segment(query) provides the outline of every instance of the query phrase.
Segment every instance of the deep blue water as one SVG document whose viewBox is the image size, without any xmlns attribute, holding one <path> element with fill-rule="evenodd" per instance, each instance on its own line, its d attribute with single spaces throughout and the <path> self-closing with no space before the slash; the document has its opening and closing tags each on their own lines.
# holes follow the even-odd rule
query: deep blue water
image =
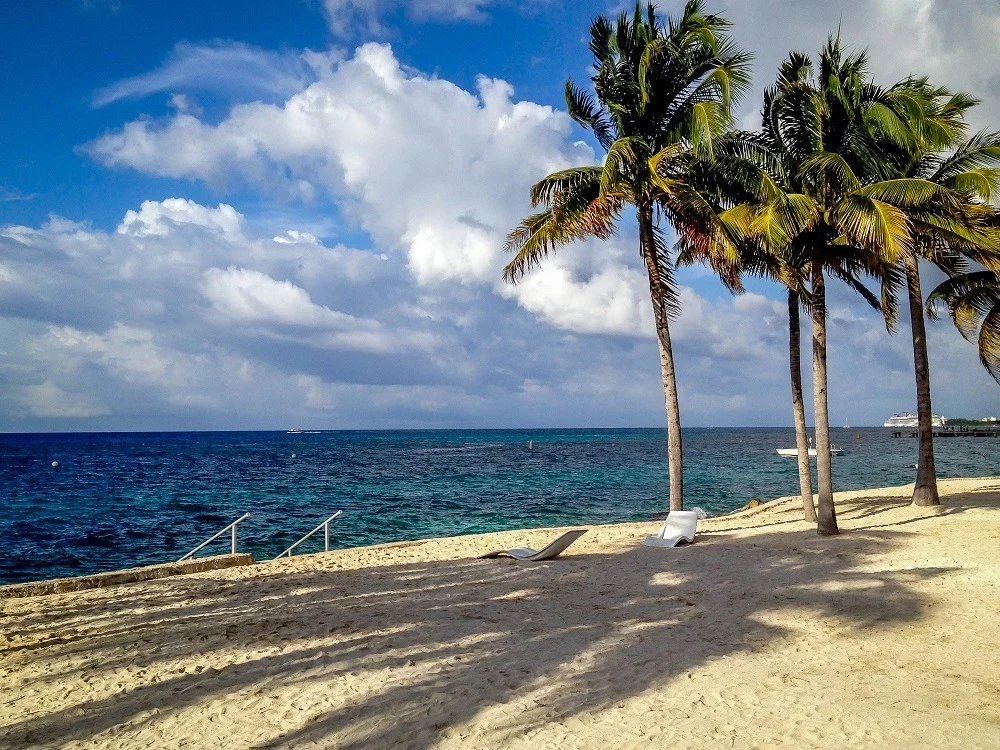
<svg viewBox="0 0 1000 750">
<path fill-rule="evenodd" d="M 175 560 L 246 511 L 253 517 L 240 526 L 240 549 L 263 559 L 273 557 L 340 507 L 346 511 L 335 527 L 333 544 L 337 547 L 516 528 L 650 519 L 665 508 L 668 487 L 664 430 L 588 430 L 331 432 L 294 434 L 279 432 L 64 434 L 0 435 L 0 584 L 79 574 Z M 798 493 L 796 461 L 776 455 L 775 447 L 795 445 L 792 429 L 685 429 L 686 504 L 717 512 L 732 510 L 754 497 L 765 499 Z M 834 429 L 834 440 L 848 451 L 834 460 L 835 489 L 853 489 L 906 483 L 913 480 L 916 440 L 891 438 L 888 429 Z M 937 466 L 941 477 L 979 476 L 999 473 L 1000 439 L 957 438 L 937 440 Z M 297 551 L 310 552 L 323 545 L 321 532 Z M 226 537 L 206 550 L 226 551 Z"/>
</svg>

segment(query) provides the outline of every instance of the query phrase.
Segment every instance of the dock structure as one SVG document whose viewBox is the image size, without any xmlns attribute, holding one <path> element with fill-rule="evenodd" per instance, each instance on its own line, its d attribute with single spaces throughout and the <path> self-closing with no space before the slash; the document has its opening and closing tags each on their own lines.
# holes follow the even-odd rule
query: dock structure
<svg viewBox="0 0 1000 750">
<path fill-rule="evenodd" d="M 954 427 L 952 428 L 937 429 L 932 431 L 933 437 L 938 438 L 969 437 L 1000 437 L 1000 427 L 989 427 L 985 428 L 967 427 Z M 905 434 L 911 438 L 917 438 L 919 434 L 917 430 L 910 430 L 905 432 L 903 431 L 895 431 L 890 435 L 894 438 L 901 438 Z"/>
</svg>

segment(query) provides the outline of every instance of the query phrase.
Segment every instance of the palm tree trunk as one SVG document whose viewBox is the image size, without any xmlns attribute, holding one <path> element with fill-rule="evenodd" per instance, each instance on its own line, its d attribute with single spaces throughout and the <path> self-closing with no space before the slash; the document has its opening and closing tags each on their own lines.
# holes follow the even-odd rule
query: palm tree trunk
<svg viewBox="0 0 1000 750">
<path fill-rule="evenodd" d="M 914 358 L 917 400 L 919 446 L 918 467 L 912 501 L 915 506 L 934 506 L 940 504 L 936 475 L 933 441 L 932 409 L 929 366 L 922 297 L 917 256 L 908 252 L 905 258 Z"/>
<path fill-rule="evenodd" d="M 812 268 L 813 382 L 817 463 L 818 513 L 817 531 L 821 535 L 835 535 L 839 533 L 833 499 L 827 388 L 827 346 L 825 284 L 821 257 L 817 254 L 813 256 Z"/>
<path fill-rule="evenodd" d="M 798 456 L 798 468 L 801 497 L 806 521 L 813 522 L 818 521 L 813 500 L 810 462 L 808 454 L 808 443 L 801 373 L 801 338 L 798 294 L 788 289 L 789 331 L 789 350 L 790 372 L 793 412 Z"/>
<path fill-rule="evenodd" d="M 640 240 L 642 253 L 647 269 L 660 358 L 662 382 L 664 390 L 667 421 L 668 453 L 668 467 L 670 483 L 669 510 L 683 510 L 683 457 L 679 402 L 669 327 L 669 319 L 666 301 L 666 288 L 659 269 L 654 231 L 652 206 L 640 206 L 638 212 Z"/>
</svg>

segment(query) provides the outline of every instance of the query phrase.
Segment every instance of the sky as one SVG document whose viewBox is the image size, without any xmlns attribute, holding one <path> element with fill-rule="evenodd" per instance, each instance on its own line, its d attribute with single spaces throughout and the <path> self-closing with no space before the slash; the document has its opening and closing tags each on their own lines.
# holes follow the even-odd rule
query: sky
<svg viewBox="0 0 1000 750">
<path fill-rule="evenodd" d="M 551 170 L 601 161 L 599 147 L 564 113 L 563 82 L 589 83 L 586 37 L 592 17 L 619 11 L 613 3 L 540 0 L 251 0 L 206 3 L 190 0 L 11 0 L 0 33 L 0 417 L 0 431 L 249 429 L 319 428 L 660 427 L 666 419 L 646 281 L 631 221 L 612 240 L 565 247 L 515 288 L 502 283 L 503 237 L 530 210 L 528 187 Z M 971 117 L 975 128 L 1000 128 L 1000 5 L 984 0 L 731 0 L 706 6 L 731 18 L 736 39 L 755 54 L 753 91 L 736 109 L 741 126 L 755 127 L 763 90 L 790 49 L 814 52 L 838 26 L 846 45 L 868 48 L 878 82 L 920 73 L 984 100 Z M 759 280 L 735 298 L 704 268 L 680 270 L 682 312 L 672 328 L 685 426 L 783 426 L 791 424 L 787 358 L 787 310 L 779 288 Z M 846 288 L 830 285 L 830 412 L 835 424 L 869 425 L 916 406 L 907 320 L 895 335 Z M 945 319 L 928 325 L 935 413 L 975 417 L 1000 412 L 1000 389 L 978 363 L 976 352 Z M 680 12 L 680 2 L 662 2 L 661 12 Z M 924 269 L 925 287 L 937 281 L 933 269 Z"/>
</svg>

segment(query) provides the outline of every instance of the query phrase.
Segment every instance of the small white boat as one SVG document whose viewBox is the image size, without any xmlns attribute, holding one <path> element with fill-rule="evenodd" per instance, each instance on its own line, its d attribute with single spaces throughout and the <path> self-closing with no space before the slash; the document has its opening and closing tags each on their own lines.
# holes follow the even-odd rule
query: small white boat
<svg viewBox="0 0 1000 750">
<path fill-rule="evenodd" d="M 778 455 L 786 457 L 798 457 L 798 448 L 778 448 L 776 451 Z M 812 458 L 816 458 L 818 454 L 817 450 L 814 446 L 814 442 L 811 437 L 809 440 L 808 457 Z M 831 456 L 836 456 L 843 452 L 841 448 L 831 443 L 830 452 Z"/>
<path fill-rule="evenodd" d="M 296 428 L 292 428 L 287 431 L 287 434 L 302 434 L 303 430 Z"/>
</svg>

